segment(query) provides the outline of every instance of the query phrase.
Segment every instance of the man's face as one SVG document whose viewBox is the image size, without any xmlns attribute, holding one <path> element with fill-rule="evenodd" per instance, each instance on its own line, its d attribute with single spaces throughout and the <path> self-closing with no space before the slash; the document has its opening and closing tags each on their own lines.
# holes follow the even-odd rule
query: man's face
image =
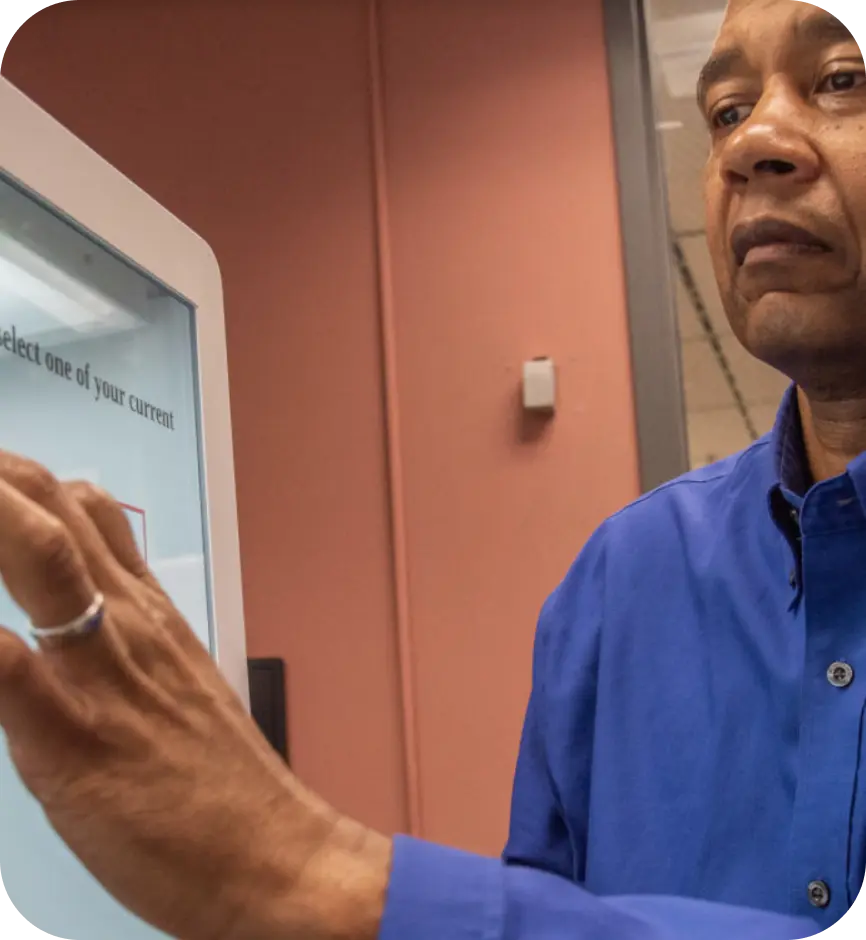
<svg viewBox="0 0 866 940">
<path fill-rule="evenodd" d="M 698 98 L 713 137 L 705 177 L 708 242 L 724 305 L 736 336 L 752 353 L 816 392 L 833 382 L 866 384 L 866 111 L 866 75 L 860 50 L 843 25 L 820 8 L 793 0 L 732 0 L 712 57 L 702 75 Z"/>
</svg>

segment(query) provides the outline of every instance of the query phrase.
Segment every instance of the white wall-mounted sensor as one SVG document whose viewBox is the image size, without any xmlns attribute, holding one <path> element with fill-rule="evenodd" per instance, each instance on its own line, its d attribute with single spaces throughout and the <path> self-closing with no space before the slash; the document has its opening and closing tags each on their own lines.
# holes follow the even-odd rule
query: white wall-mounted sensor
<svg viewBox="0 0 866 940">
<path fill-rule="evenodd" d="M 523 368 L 523 405 L 525 410 L 551 413 L 555 411 L 556 403 L 556 387 L 555 368 L 553 360 L 547 357 L 541 357 L 525 362 Z"/>
</svg>

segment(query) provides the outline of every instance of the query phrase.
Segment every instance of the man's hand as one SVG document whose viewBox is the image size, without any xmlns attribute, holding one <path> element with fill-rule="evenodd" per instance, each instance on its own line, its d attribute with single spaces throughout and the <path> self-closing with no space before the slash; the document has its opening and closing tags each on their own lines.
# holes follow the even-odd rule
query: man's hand
<svg viewBox="0 0 866 940">
<path fill-rule="evenodd" d="M 11 595 L 37 627 L 54 627 L 80 617 L 100 591 L 107 601 L 101 629 L 84 637 L 45 641 L 36 653 L 10 632 L 0 629 L 0 717 L 15 765 L 54 827 L 89 870 L 123 904 L 169 936 L 189 940 L 375 940 L 383 908 L 390 861 L 390 841 L 343 818 L 303 788 L 273 752 L 141 558 L 123 512 L 110 498 L 86 484 L 63 485 L 32 462 L 0 452 L 0 573 Z"/>
</svg>

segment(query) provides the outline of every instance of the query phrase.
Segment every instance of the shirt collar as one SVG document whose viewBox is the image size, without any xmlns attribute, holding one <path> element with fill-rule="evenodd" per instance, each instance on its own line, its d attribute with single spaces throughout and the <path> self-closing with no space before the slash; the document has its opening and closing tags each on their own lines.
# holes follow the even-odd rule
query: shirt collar
<svg viewBox="0 0 866 940">
<path fill-rule="evenodd" d="M 796 386 L 792 385 L 786 392 L 781 405 L 772 434 L 777 485 L 784 491 L 802 499 L 813 483 L 807 460 Z"/>
<path fill-rule="evenodd" d="M 807 458 L 796 386 L 792 385 L 785 394 L 771 436 L 774 460 L 775 480 L 771 493 L 771 499 L 778 499 L 772 495 L 781 493 L 789 504 L 799 507 L 813 485 L 813 481 Z M 866 452 L 849 464 L 846 474 L 857 495 L 864 512 L 866 514 Z"/>
</svg>

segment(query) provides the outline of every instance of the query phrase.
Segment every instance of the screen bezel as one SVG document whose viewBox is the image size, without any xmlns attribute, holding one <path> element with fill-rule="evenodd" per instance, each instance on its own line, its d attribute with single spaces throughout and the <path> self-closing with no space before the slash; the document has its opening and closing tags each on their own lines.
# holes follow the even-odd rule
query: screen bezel
<svg viewBox="0 0 866 940">
<path fill-rule="evenodd" d="M 244 625 L 222 282 L 217 259 L 207 243 L 4 79 L 0 77 L 0 124 L 6 132 L 0 136 L 0 169 L 115 252 L 189 302 L 194 309 L 201 426 L 202 478 L 208 517 L 206 536 L 210 570 L 212 633 L 218 664 L 247 707 L 250 703 Z"/>
</svg>

